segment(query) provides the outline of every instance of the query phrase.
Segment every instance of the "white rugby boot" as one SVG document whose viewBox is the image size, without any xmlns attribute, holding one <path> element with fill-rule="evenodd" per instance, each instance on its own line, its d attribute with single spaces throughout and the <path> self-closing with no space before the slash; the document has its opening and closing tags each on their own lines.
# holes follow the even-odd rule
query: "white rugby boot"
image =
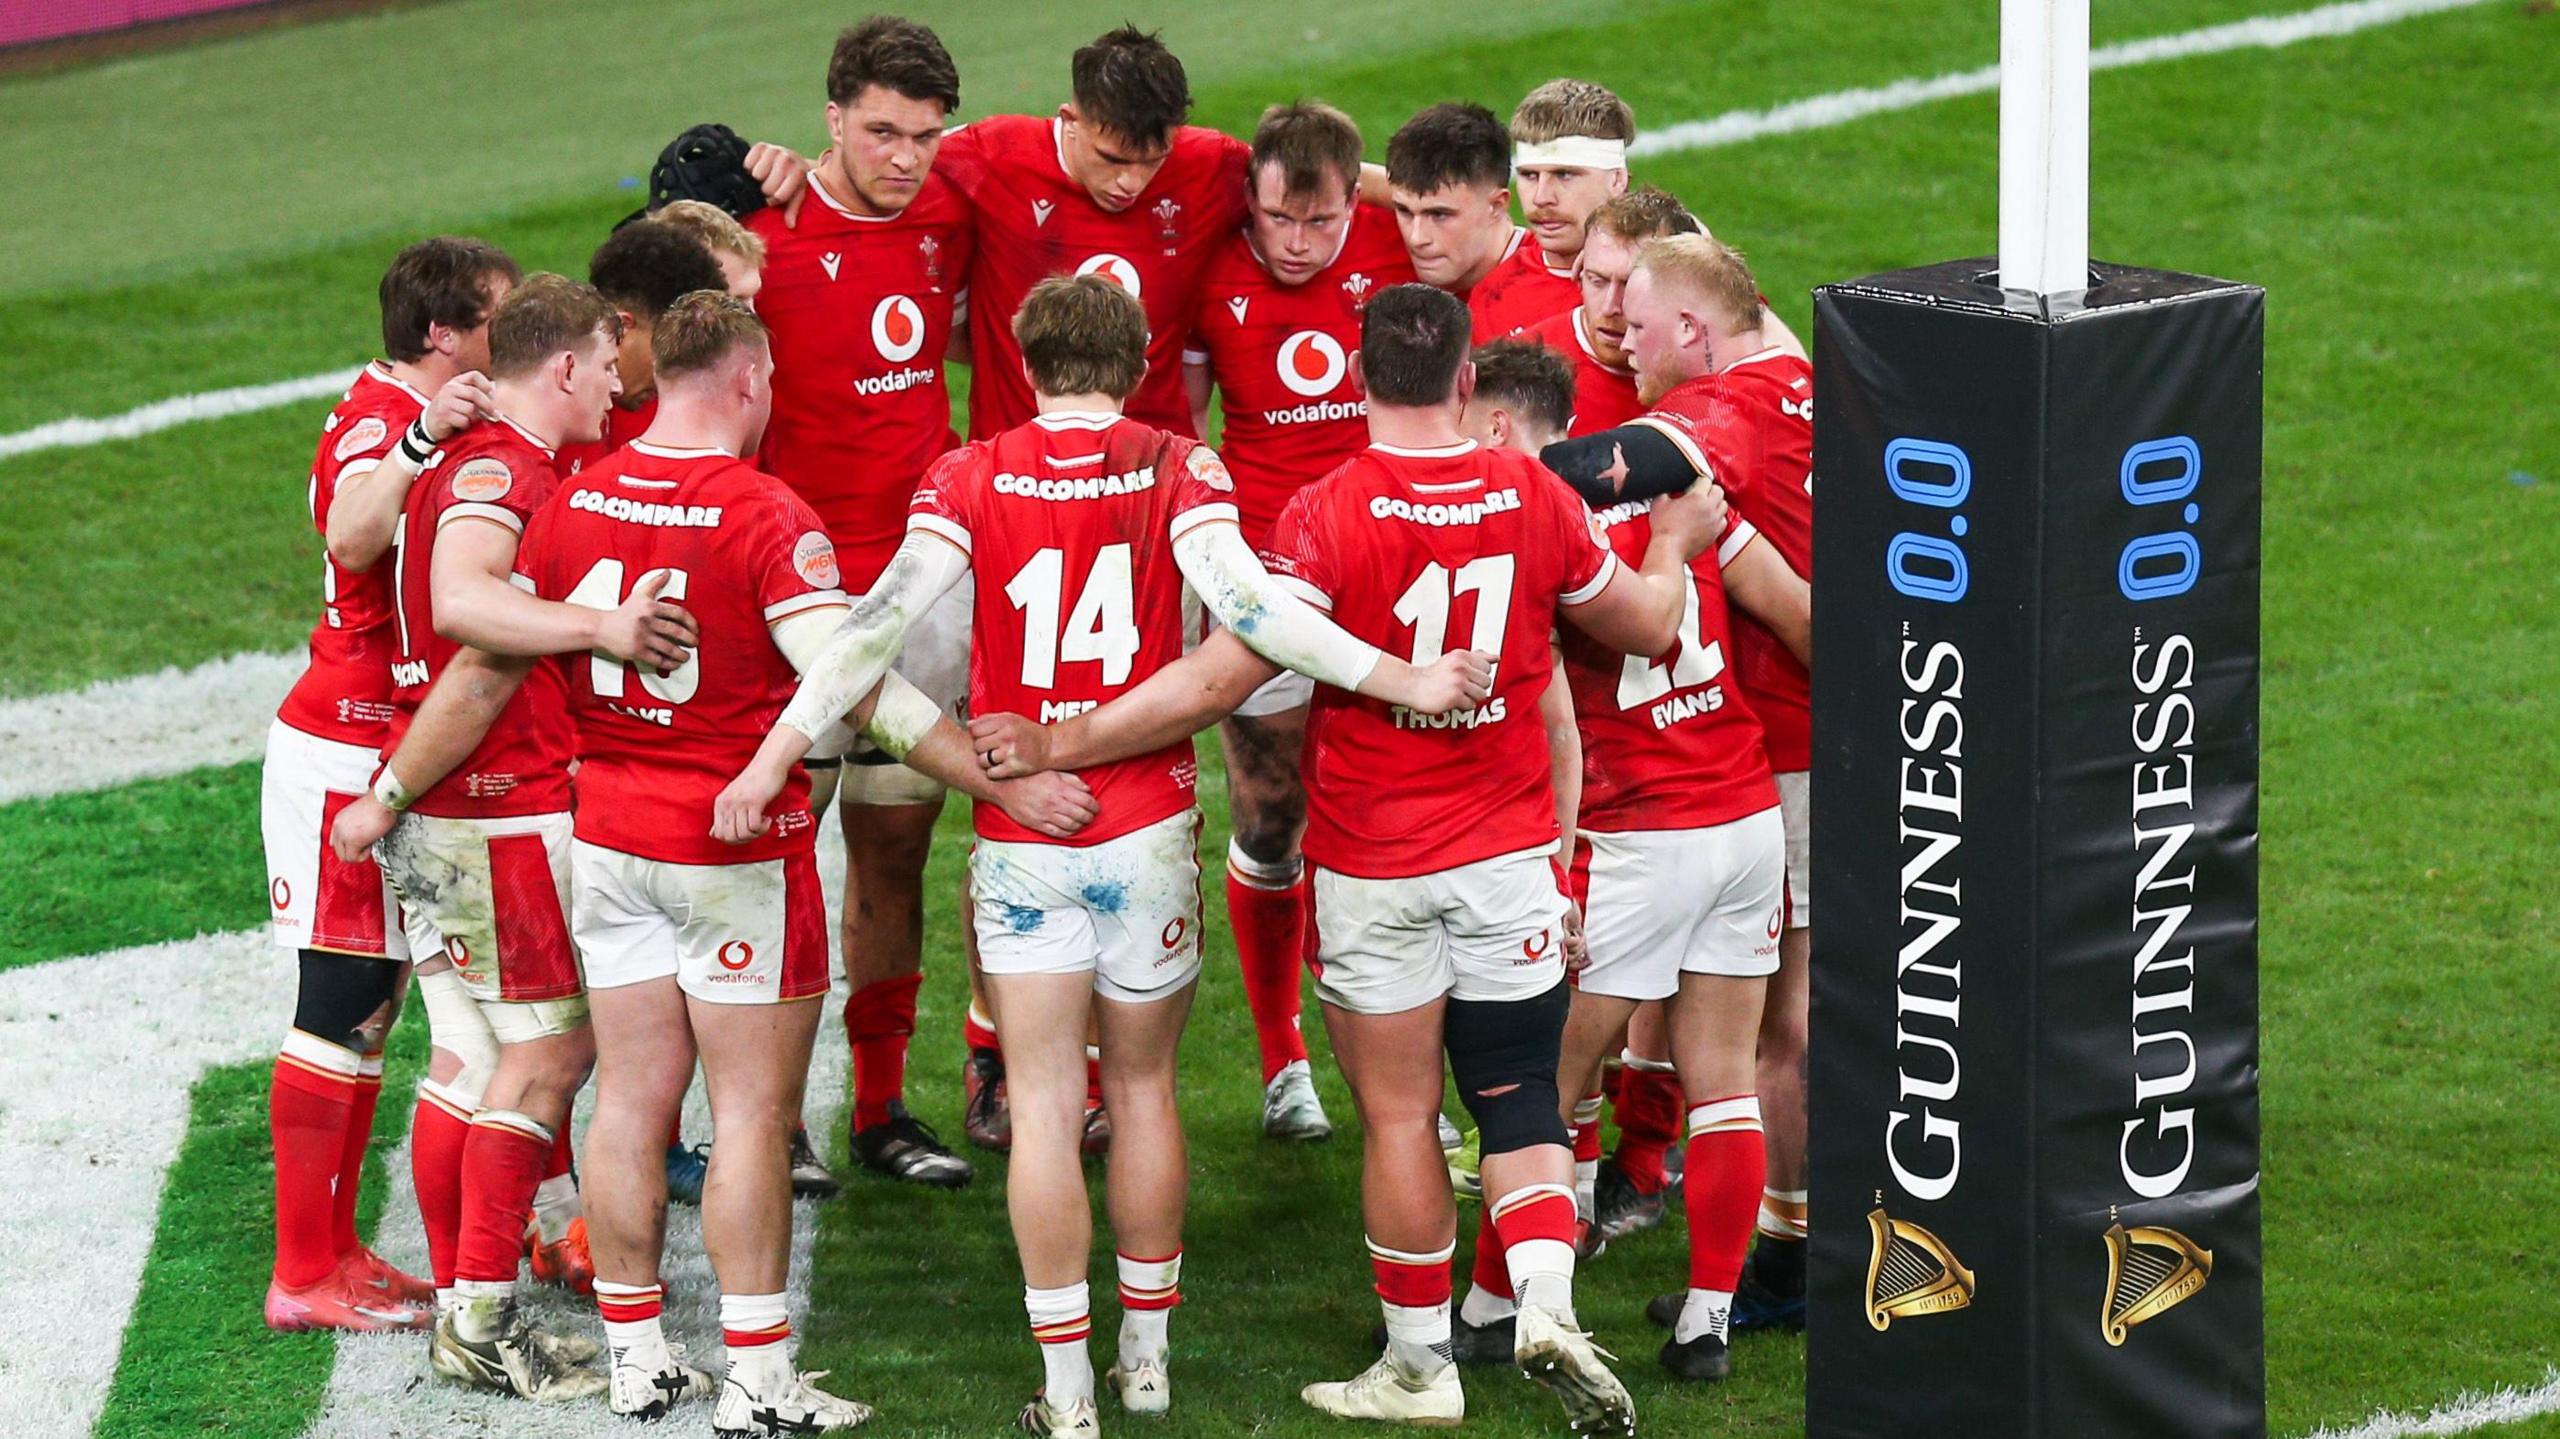
<svg viewBox="0 0 2560 1439">
<path fill-rule="evenodd" d="M 608 1376 L 563 1356 L 574 1349 L 561 1340 L 528 1324 L 512 1298 L 466 1298 L 438 1314 L 430 1348 L 431 1369 L 445 1378 L 543 1403 L 558 1403 L 587 1398 L 608 1389 Z"/>
<path fill-rule="evenodd" d="M 610 1371 L 609 1408 L 617 1416 L 648 1422 L 663 1418 L 675 1405 L 693 1399 L 710 1397 L 715 1384 L 708 1374 L 687 1364 L 682 1344 L 670 1340 L 653 1345 L 637 1345 L 615 1353 Z"/>
<path fill-rule="evenodd" d="M 1266 1086 L 1262 1122 L 1265 1137 L 1303 1141 L 1329 1139 L 1334 1129 L 1313 1084 L 1310 1063 L 1303 1059 L 1286 1064 Z"/>
<path fill-rule="evenodd" d="M 1632 1435 L 1635 1431 L 1635 1408 L 1628 1392 L 1604 1361 L 1607 1356 L 1584 1331 L 1574 1328 L 1553 1310 L 1525 1305 L 1517 1313 L 1513 1358 L 1528 1376 L 1555 1394 L 1564 1406 L 1571 1430 L 1578 1435 Z"/>
<path fill-rule="evenodd" d="M 1160 1359 L 1125 1366 L 1116 1364 L 1106 1371 L 1105 1380 L 1116 1392 L 1124 1410 L 1132 1414 L 1162 1415 L 1170 1410 L 1170 1381 L 1166 1364 Z"/>
<path fill-rule="evenodd" d="M 1336 1417 L 1449 1428 L 1462 1422 L 1465 1412 L 1464 1392 L 1454 1363 L 1443 1364 L 1432 1376 L 1415 1376 L 1408 1373 L 1388 1354 L 1382 1354 L 1372 1366 L 1348 1381 L 1313 1383 L 1302 1388 L 1301 1399 L 1319 1411 Z"/>
<path fill-rule="evenodd" d="M 1043 1395 L 1036 1394 L 1018 1416 L 1017 1426 L 1022 1432 L 1054 1439 L 1101 1439 L 1097 1404 L 1089 1396 L 1064 1405 L 1054 1405 Z"/>
<path fill-rule="evenodd" d="M 828 1371 L 802 1372 L 787 1368 L 781 1371 L 787 1380 L 759 1386 L 772 1392 L 756 1392 L 733 1361 L 713 1413 L 715 1439 L 768 1439 L 772 1436 L 810 1434 L 852 1429 L 874 1418 L 874 1411 L 867 1405 L 825 1392 L 814 1383 Z"/>
</svg>

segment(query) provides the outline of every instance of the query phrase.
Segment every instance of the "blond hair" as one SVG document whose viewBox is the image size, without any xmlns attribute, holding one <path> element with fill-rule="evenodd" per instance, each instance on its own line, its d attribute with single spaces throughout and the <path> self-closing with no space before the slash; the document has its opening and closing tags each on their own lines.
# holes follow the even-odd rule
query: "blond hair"
<svg viewBox="0 0 2560 1439">
<path fill-rule="evenodd" d="M 721 291 L 699 291 L 685 294 L 659 316 L 651 335 L 654 372 L 660 383 L 716 369 L 737 349 L 764 342 L 768 331 L 749 304 Z"/>
<path fill-rule="evenodd" d="M 576 349 L 591 336 L 603 335 L 608 344 L 619 342 L 623 328 L 618 310 L 592 287 L 557 274 L 540 273 L 529 276 L 500 302 L 489 319 L 490 377 L 503 381 L 533 373 L 557 354 Z"/>
<path fill-rule="evenodd" d="M 734 217 L 720 207 L 700 200 L 678 199 L 669 202 L 650 212 L 649 218 L 668 225 L 694 238 L 716 254 L 732 255 L 753 267 L 761 267 L 766 257 L 766 246 L 761 237 L 748 230 Z"/>
<path fill-rule="evenodd" d="M 1651 276 L 1656 286 L 1666 286 L 1702 303 L 1729 335 L 1758 328 L 1761 309 L 1758 287 L 1743 256 L 1730 246 L 1705 234 L 1685 234 L 1648 239 L 1639 248 L 1632 272 Z"/>
<path fill-rule="evenodd" d="M 1585 137 L 1632 142 L 1637 135 L 1632 107 L 1604 86 L 1585 80 L 1558 78 L 1533 89 L 1515 108 L 1508 129 L 1514 144 L 1541 144 L 1569 137 Z"/>
<path fill-rule="evenodd" d="M 1135 295 L 1100 274 L 1074 277 L 1052 276 L 1034 287 L 1015 316 L 1012 328 L 1036 390 L 1050 396 L 1097 394 L 1125 400 L 1145 374 L 1148 331 L 1145 313 Z"/>
</svg>

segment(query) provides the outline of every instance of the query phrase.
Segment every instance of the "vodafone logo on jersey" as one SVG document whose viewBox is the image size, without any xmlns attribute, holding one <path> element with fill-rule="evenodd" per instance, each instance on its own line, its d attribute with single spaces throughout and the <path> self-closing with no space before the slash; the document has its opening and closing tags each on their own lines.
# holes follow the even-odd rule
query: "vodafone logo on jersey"
<svg viewBox="0 0 2560 1439">
<path fill-rule="evenodd" d="M 1330 394 L 1347 375 L 1349 360 L 1343 348 L 1332 336 L 1318 331 L 1300 331 L 1289 336 L 1280 346 L 1276 360 L 1277 374 L 1284 386 L 1298 396 L 1312 399 Z"/>
<path fill-rule="evenodd" d="M 878 353 L 890 363 L 901 363 L 911 359 L 922 349 L 926 336 L 926 324 L 920 308 L 913 299 L 903 295 L 893 295 L 883 299 L 875 308 L 870 323 L 871 335 Z"/>
<path fill-rule="evenodd" d="M 1077 277 L 1099 274 L 1119 285 L 1133 295 L 1143 298 L 1140 274 L 1132 262 L 1121 256 L 1106 253 L 1091 256 L 1077 266 L 1074 273 Z"/>
</svg>

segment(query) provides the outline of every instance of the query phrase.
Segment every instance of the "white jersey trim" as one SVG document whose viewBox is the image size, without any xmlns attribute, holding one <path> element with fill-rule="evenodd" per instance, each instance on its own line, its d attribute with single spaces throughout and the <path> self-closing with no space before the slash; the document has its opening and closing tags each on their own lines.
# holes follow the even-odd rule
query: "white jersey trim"
<svg viewBox="0 0 2560 1439">
<path fill-rule="evenodd" d="M 1276 583 L 1289 592 L 1314 607 L 1330 614 L 1334 605 L 1331 597 L 1313 585 L 1300 578 L 1275 572 L 1272 577 Z"/>
<path fill-rule="evenodd" d="M 629 441 L 629 448 L 652 457 L 667 459 L 738 458 L 735 452 L 716 446 L 680 449 L 656 445 L 640 440 Z"/>
<path fill-rule="evenodd" d="M 765 620 L 770 623 L 804 611 L 827 607 L 848 608 L 851 602 L 841 589 L 830 588 L 793 596 L 764 607 L 762 613 Z"/>
<path fill-rule="evenodd" d="M 1060 410 L 1042 413 L 1034 417 L 1033 423 L 1044 429 L 1054 431 L 1075 429 L 1099 431 L 1107 429 L 1126 418 L 1122 413 L 1099 411 Z"/>
<path fill-rule="evenodd" d="M 1688 433 L 1679 426 L 1649 413 L 1628 423 L 1649 428 L 1663 435 L 1689 460 L 1700 477 L 1713 481 L 1716 477 L 1712 465 Z"/>
<path fill-rule="evenodd" d="M 1716 553 L 1719 569 L 1727 566 L 1755 539 L 1759 538 L 1759 532 L 1748 520 L 1737 517 L 1719 542 Z"/>
<path fill-rule="evenodd" d="M 974 555 L 971 534 L 966 528 L 943 516 L 926 513 L 910 514 L 908 521 L 908 531 L 922 531 L 953 544 L 965 555 Z"/>
<path fill-rule="evenodd" d="M 1561 603 L 1567 605 L 1579 605 L 1594 599 L 1604 590 L 1619 568 L 1619 562 L 1613 552 L 1603 551 L 1603 562 L 1591 579 L 1581 586 L 1563 593 L 1559 597 Z"/>
<path fill-rule="evenodd" d="M 463 503 L 451 506 L 439 516 L 437 524 L 438 531 L 459 517 L 485 520 L 500 524 L 520 535 L 524 528 L 523 517 L 502 506 L 478 503 Z"/>
<path fill-rule="evenodd" d="M 1176 540 L 1201 525 L 1216 522 L 1241 525 L 1239 511 L 1232 502 L 1208 502 L 1193 506 L 1178 513 L 1169 522 L 1168 531 L 1169 537 Z"/>
<path fill-rule="evenodd" d="M 1413 448 L 1397 446 L 1373 440 L 1368 448 L 1381 453 L 1407 458 L 1446 458 L 1464 455 L 1478 449 L 1477 442 L 1471 439 L 1463 439 L 1453 444 L 1434 447 Z"/>
</svg>

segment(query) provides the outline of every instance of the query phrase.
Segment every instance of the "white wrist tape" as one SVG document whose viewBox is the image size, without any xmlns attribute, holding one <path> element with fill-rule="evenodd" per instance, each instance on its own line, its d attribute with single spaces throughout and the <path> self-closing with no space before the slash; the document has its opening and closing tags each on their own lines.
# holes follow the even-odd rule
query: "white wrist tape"
<svg viewBox="0 0 2560 1439">
<path fill-rule="evenodd" d="M 430 461 L 437 447 L 436 443 L 427 433 L 423 415 L 403 435 L 399 443 L 400 451 L 411 464 L 413 469 L 424 469 Z"/>
<path fill-rule="evenodd" d="M 1515 144 L 1512 157 L 1514 170 L 1526 167 L 1558 167 L 1597 170 L 1625 170 L 1627 150 L 1625 141 L 1589 136 L 1564 136 L 1549 141 Z"/>
<path fill-rule="evenodd" d="M 370 793 L 375 800 L 394 812 L 404 812 L 417 798 L 400 781 L 389 765 L 385 764 L 375 779 Z"/>
</svg>

